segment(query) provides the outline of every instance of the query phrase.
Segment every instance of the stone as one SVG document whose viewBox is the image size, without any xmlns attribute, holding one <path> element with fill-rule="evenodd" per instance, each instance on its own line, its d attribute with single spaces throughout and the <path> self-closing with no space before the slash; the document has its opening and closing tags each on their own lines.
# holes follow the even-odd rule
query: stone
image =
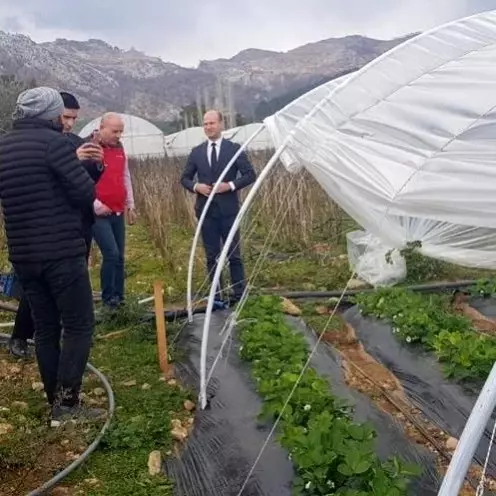
<svg viewBox="0 0 496 496">
<path fill-rule="evenodd" d="M 161 452 L 157 450 L 150 452 L 148 459 L 148 470 L 150 475 L 152 476 L 156 476 L 160 474 L 161 473 L 162 463 L 161 456 Z"/>
<path fill-rule="evenodd" d="M 137 381 L 133 379 L 133 380 L 126 381 L 121 383 L 122 386 L 128 387 L 132 387 L 137 385 Z"/>
<path fill-rule="evenodd" d="M 453 437 L 449 437 L 446 442 L 446 448 L 451 451 L 454 451 L 456 448 L 458 444 L 458 440 L 457 439 Z"/>
<path fill-rule="evenodd" d="M 192 411 L 196 408 L 196 404 L 189 400 L 186 400 L 184 403 L 184 409 L 191 412 Z"/>
<path fill-rule="evenodd" d="M 32 390 L 36 392 L 42 392 L 44 389 L 44 387 L 43 383 L 39 382 L 35 382 L 33 383 L 32 384 Z"/>
<path fill-rule="evenodd" d="M 184 442 L 187 439 L 188 435 L 188 431 L 183 427 L 175 426 L 171 431 L 171 435 L 173 439 L 180 442 Z"/>
<path fill-rule="evenodd" d="M 368 286 L 365 282 L 358 279 L 351 279 L 348 284 L 348 289 L 352 290 L 353 289 L 359 289 L 364 288 Z"/>
<path fill-rule="evenodd" d="M 101 388 L 102 387 L 98 387 L 94 389 L 93 390 L 93 394 L 96 396 L 104 396 L 106 394 L 105 389 Z"/>
<path fill-rule="evenodd" d="M 0 436 L 2 436 L 6 435 L 10 433 L 14 430 L 14 428 L 11 424 L 5 423 L 0 423 Z"/>
<path fill-rule="evenodd" d="M 152 386 L 150 384 L 144 383 L 141 388 L 143 390 L 150 390 Z"/>
<path fill-rule="evenodd" d="M 301 316 L 302 312 L 296 305 L 289 300 L 283 297 L 282 300 L 282 311 L 287 314 L 293 316 Z"/>
</svg>

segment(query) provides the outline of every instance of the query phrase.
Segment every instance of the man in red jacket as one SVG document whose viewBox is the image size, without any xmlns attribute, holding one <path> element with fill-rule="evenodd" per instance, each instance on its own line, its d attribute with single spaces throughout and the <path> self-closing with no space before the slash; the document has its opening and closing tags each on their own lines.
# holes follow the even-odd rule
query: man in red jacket
<svg viewBox="0 0 496 496">
<path fill-rule="evenodd" d="M 124 124 L 122 118 L 116 113 L 107 113 L 102 117 L 99 131 L 94 133 L 93 140 L 103 146 L 105 171 L 96 187 L 96 199 L 94 205 L 96 219 L 93 229 L 94 239 L 102 254 L 102 262 L 100 276 L 103 304 L 110 307 L 116 307 L 124 301 L 125 216 L 130 224 L 134 224 L 136 218 L 133 192 L 127 157 L 121 142 L 121 137 L 124 130 Z"/>
</svg>

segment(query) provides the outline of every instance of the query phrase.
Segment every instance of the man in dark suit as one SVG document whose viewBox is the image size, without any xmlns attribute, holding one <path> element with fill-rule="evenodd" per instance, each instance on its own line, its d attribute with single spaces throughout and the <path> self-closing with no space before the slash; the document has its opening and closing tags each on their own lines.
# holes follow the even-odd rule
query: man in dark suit
<svg viewBox="0 0 496 496">
<path fill-rule="evenodd" d="M 196 215 L 199 219 L 215 183 L 229 162 L 239 149 L 240 145 L 222 138 L 223 124 L 223 116 L 219 111 L 211 110 L 204 115 L 203 127 L 208 140 L 191 151 L 181 178 L 181 185 L 197 195 L 195 210 Z M 238 157 L 220 185 L 209 208 L 202 227 L 201 233 L 206 254 L 207 267 L 211 281 L 214 275 L 218 258 L 220 254 L 222 245 L 225 241 L 239 211 L 239 202 L 238 191 L 252 184 L 256 178 L 255 172 L 244 151 Z M 234 238 L 229 255 L 230 269 L 234 301 L 239 301 L 246 285 L 244 268 L 240 252 L 240 236 L 238 231 Z"/>
</svg>

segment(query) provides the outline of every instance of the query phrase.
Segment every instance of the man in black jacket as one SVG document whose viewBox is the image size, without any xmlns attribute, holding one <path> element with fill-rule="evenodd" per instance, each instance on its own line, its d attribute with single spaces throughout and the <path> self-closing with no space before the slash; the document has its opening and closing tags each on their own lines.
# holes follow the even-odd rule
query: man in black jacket
<svg viewBox="0 0 496 496">
<path fill-rule="evenodd" d="M 66 92 L 60 93 L 64 103 L 64 109 L 61 119 L 64 134 L 69 139 L 76 149 L 77 156 L 82 162 L 93 181 L 96 183 L 99 179 L 104 169 L 102 162 L 103 160 L 103 152 L 83 146 L 85 142 L 82 138 L 72 132 L 79 114 L 80 106 L 74 95 Z M 21 296 L 12 334 L 9 341 L 9 350 L 12 355 L 18 358 L 26 358 L 29 356 L 28 347 L 28 340 L 33 338 L 34 332 L 34 325 L 29 304 L 25 296 Z M 94 217 L 93 206 L 84 210 L 82 215 L 84 234 L 86 246 L 86 257 L 88 261 L 91 248 L 92 236 L 92 226 L 94 222 Z"/>
<path fill-rule="evenodd" d="M 94 183 L 77 157 L 74 147 L 62 133 L 61 116 L 65 107 L 61 96 L 55 89 L 40 87 L 21 92 L 14 113 L 13 130 L 0 138 L 0 198 L 4 215 L 9 257 L 31 308 L 36 330 L 35 345 L 38 364 L 48 401 L 52 406 L 52 425 L 57 426 L 65 416 L 100 415 L 102 411 L 86 410 L 80 405 L 79 396 L 83 376 L 89 355 L 94 327 L 94 318 L 92 292 L 86 259 L 86 248 L 81 211 L 91 207 L 95 198 Z"/>
<path fill-rule="evenodd" d="M 197 195 L 195 210 L 197 218 L 200 218 L 204 207 L 215 183 L 224 169 L 241 146 L 222 138 L 223 122 L 223 116 L 219 111 L 211 110 L 204 115 L 204 130 L 208 140 L 192 150 L 188 158 L 186 166 L 181 178 L 181 185 Z M 222 245 L 225 241 L 239 211 L 239 204 L 238 191 L 252 184 L 256 178 L 255 172 L 245 153 L 241 153 L 229 171 L 220 185 L 205 217 L 201 232 L 207 260 L 207 268 L 211 281 L 215 272 Z M 234 237 L 229 256 L 230 269 L 234 301 L 239 301 L 245 288 L 245 275 L 239 247 L 240 240 L 239 231 Z"/>
</svg>

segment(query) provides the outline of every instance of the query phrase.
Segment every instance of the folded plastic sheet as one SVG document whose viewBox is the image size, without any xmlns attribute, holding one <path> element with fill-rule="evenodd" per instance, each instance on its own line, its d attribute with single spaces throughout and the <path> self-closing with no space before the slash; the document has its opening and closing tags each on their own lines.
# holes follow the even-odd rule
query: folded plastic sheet
<svg viewBox="0 0 496 496">
<path fill-rule="evenodd" d="M 336 351 L 329 344 L 321 342 L 313 356 L 310 364 L 319 374 L 327 379 L 332 393 L 345 401 L 354 408 L 354 419 L 359 422 L 368 422 L 375 430 L 377 434 L 376 445 L 376 452 L 383 461 L 392 456 L 396 456 L 407 462 L 417 464 L 422 470 L 421 476 L 412 482 L 409 493 L 413 496 L 436 496 L 440 487 L 440 477 L 436 469 L 434 456 L 427 449 L 413 443 L 407 438 L 400 424 L 389 414 L 378 409 L 372 402 L 369 397 L 351 388 L 345 383 L 341 359 Z M 289 321 L 293 329 L 303 335 L 308 343 L 310 351 L 314 348 L 318 338 L 314 332 L 300 319 L 290 318 Z"/>
<path fill-rule="evenodd" d="M 248 366 L 240 360 L 238 347 L 234 340 L 226 345 L 222 360 L 217 365 L 208 387 L 209 407 L 196 412 L 194 429 L 179 458 L 167 461 L 166 472 L 175 481 L 175 496 L 237 496 L 257 459 L 272 426 L 261 423 L 256 419 L 262 408 L 262 402 L 255 391 Z M 295 474 L 287 453 L 273 437 L 268 443 L 241 496 L 289 496 Z M 184 351 L 185 358 L 176 367 L 177 376 L 182 383 L 198 389 L 201 340 L 204 316 L 197 315 L 193 323 L 183 330 L 179 344 Z M 227 312 L 216 312 L 212 318 L 208 355 L 208 369 L 210 369 L 224 339 L 220 334 Z"/>
<path fill-rule="evenodd" d="M 454 437 L 459 439 L 478 396 L 478 389 L 463 386 L 445 378 L 440 365 L 435 356 L 417 347 L 410 346 L 402 343 L 394 336 L 391 326 L 379 320 L 362 316 L 356 306 L 344 312 L 343 317 L 354 328 L 356 335 L 370 355 L 394 374 L 401 383 L 406 394 L 414 405 L 433 423 L 445 432 Z M 476 452 L 475 459 L 478 464 L 484 464 L 490 443 L 492 427 L 496 418 L 495 414 L 486 429 Z M 496 451 L 493 448 L 488 465 L 488 475 L 496 477 Z"/>
</svg>

